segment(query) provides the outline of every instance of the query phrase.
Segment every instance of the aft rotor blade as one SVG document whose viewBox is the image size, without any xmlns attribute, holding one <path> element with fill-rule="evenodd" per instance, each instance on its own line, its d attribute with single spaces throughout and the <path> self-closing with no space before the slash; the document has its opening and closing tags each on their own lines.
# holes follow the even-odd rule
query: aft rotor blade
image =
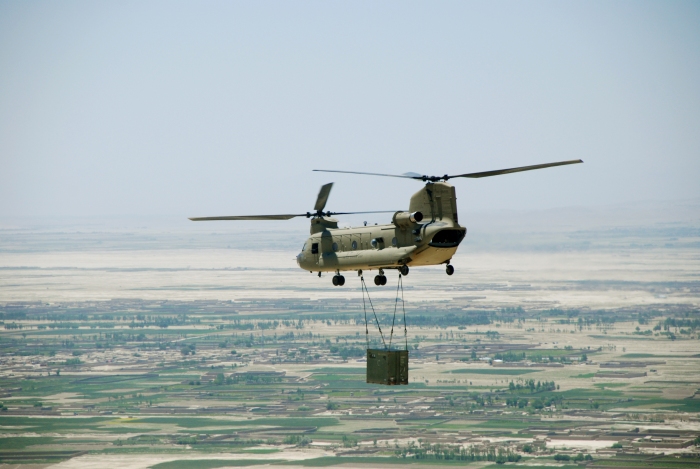
<svg viewBox="0 0 700 469">
<path fill-rule="evenodd" d="M 394 211 L 375 211 L 355 212 L 327 212 L 331 215 L 344 215 L 365 214 L 386 213 L 396 213 L 395 209 Z"/>
<path fill-rule="evenodd" d="M 204 221 L 227 220 L 286 220 L 291 219 L 297 217 L 307 217 L 307 214 L 282 214 L 278 215 L 261 215 L 239 216 L 229 216 L 207 217 L 201 217 L 189 218 L 189 220 L 194 221 Z"/>
<path fill-rule="evenodd" d="M 505 169 L 490 171 L 447 176 L 449 178 L 463 177 L 468 178 L 480 178 L 512 173 L 527 171 L 551 167 L 582 163 L 584 162 L 580 159 L 576 160 L 572 160 L 543 164 L 527 166 Z"/>
<path fill-rule="evenodd" d="M 333 186 L 333 182 L 326 184 L 321 187 L 317 197 L 317 200 L 315 205 L 314 210 L 318 212 L 323 210 L 326 204 L 332 188 Z"/>
<path fill-rule="evenodd" d="M 389 177 L 404 178 L 416 179 L 421 180 L 423 176 L 405 175 L 399 175 L 376 173 L 361 172 L 349 171 L 327 170 L 321 170 L 315 169 L 312 171 L 321 172 L 339 173 L 352 174 L 369 175 Z"/>
</svg>

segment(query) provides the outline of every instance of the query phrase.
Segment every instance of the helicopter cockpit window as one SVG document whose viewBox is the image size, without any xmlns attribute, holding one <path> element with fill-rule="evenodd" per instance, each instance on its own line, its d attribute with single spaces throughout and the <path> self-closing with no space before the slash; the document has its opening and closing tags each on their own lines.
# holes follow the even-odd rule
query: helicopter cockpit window
<svg viewBox="0 0 700 469">
<path fill-rule="evenodd" d="M 312 254 L 318 254 L 318 243 L 313 243 L 311 249 Z"/>
<path fill-rule="evenodd" d="M 352 249 L 352 250 L 356 250 L 358 246 L 358 245 L 357 241 L 353 240 L 351 245 Z"/>
<path fill-rule="evenodd" d="M 306 244 L 304 244 L 301 251 L 303 251 L 301 252 L 305 251 L 306 248 Z"/>
<path fill-rule="evenodd" d="M 332 248 L 334 252 L 337 252 L 339 248 L 337 243 L 335 241 L 332 245 Z"/>
</svg>

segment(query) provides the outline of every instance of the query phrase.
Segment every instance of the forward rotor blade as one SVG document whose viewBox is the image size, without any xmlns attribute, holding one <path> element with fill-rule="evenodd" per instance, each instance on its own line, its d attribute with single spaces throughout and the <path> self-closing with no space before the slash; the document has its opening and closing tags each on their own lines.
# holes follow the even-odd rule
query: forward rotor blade
<svg viewBox="0 0 700 469">
<path fill-rule="evenodd" d="M 307 214 L 283 214 L 279 215 L 262 215 L 240 216 L 230 216 L 208 217 L 201 217 L 189 218 L 189 220 L 194 221 L 204 221 L 227 220 L 286 220 L 291 219 L 297 217 L 307 217 Z"/>
<path fill-rule="evenodd" d="M 506 169 L 482 172 L 461 174 L 459 175 L 451 175 L 447 178 L 465 177 L 466 178 L 480 178 L 512 173 L 527 171 L 551 167 L 582 163 L 584 162 L 580 159 L 576 160 L 571 160 L 551 163 L 527 166 Z"/>
<path fill-rule="evenodd" d="M 397 175 L 377 173 L 360 172 L 350 171 L 326 170 L 321 170 L 315 169 L 312 171 L 321 172 L 339 173 L 352 174 L 369 175 L 389 177 L 404 178 L 417 179 L 419 180 L 423 177 L 417 176 L 407 174 L 403 175 Z"/>
<path fill-rule="evenodd" d="M 317 200 L 315 205 L 314 210 L 318 212 L 323 210 L 326 204 L 332 188 L 333 186 L 333 182 L 326 184 L 321 187 L 317 197 Z"/>
</svg>

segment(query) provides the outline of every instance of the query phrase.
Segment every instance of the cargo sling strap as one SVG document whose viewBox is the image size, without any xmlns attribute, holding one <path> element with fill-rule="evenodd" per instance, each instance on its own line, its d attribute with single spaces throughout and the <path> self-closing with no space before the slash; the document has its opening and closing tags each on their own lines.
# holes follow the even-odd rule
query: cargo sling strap
<svg viewBox="0 0 700 469">
<path fill-rule="evenodd" d="M 392 322 L 389 345 L 387 346 L 377 315 L 370 298 L 363 276 L 360 277 L 363 296 L 363 306 L 366 330 L 366 339 L 367 349 L 369 349 L 369 336 L 365 295 L 366 294 L 368 300 L 371 308 L 385 349 L 390 350 L 392 342 L 397 309 L 399 298 L 399 290 L 401 293 L 401 298 L 403 315 L 405 346 L 405 350 L 408 350 L 407 339 L 407 328 L 405 308 L 405 303 L 403 294 L 402 275 L 399 274 L 395 303 L 395 307 Z"/>
</svg>

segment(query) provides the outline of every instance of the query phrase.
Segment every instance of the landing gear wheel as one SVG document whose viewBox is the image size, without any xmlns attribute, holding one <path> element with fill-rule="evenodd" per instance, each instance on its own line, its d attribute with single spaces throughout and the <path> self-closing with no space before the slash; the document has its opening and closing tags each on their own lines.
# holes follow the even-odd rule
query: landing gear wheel
<svg viewBox="0 0 700 469">
<path fill-rule="evenodd" d="M 374 281 L 375 285 L 380 286 L 386 285 L 387 281 L 387 280 L 386 276 L 382 275 L 377 275 L 376 277 L 375 275 Z"/>
<path fill-rule="evenodd" d="M 342 286 L 345 284 L 345 280 L 344 276 L 337 274 L 333 276 L 332 281 L 332 282 L 334 286 Z"/>
<path fill-rule="evenodd" d="M 455 269 L 454 268 L 452 265 L 448 264 L 446 267 L 446 271 L 447 275 L 453 275 Z"/>
<path fill-rule="evenodd" d="M 399 271 L 403 276 L 407 276 L 409 272 L 409 267 L 406 265 L 404 265 L 400 267 Z"/>
</svg>

